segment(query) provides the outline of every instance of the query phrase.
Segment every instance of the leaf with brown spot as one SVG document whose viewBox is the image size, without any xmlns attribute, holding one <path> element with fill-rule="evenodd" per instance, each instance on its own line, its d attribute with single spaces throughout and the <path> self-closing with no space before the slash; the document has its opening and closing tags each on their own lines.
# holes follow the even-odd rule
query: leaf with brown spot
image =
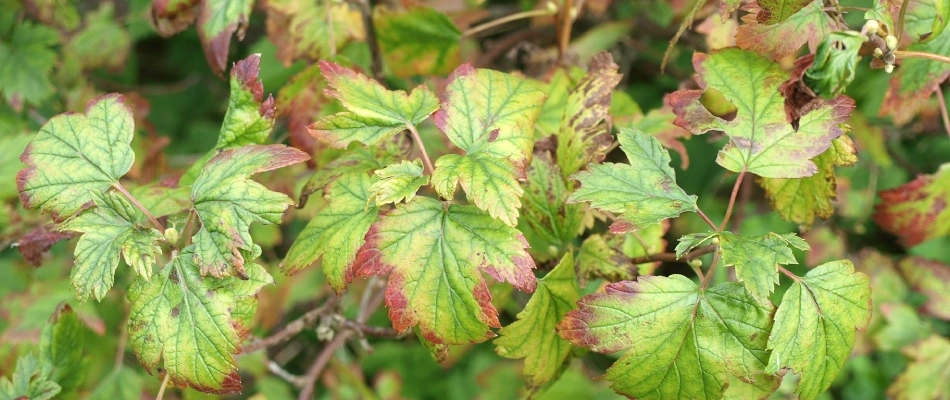
<svg viewBox="0 0 950 400">
<path fill-rule="evenodd" d="M 38 267 L 42 264 L 43 258 L 48 250 L 55 244 L 62 240 L 71 238 L 76 236 L 76 233 L 68 231 L 61 231 L 55 228 L 54 224 L 45 224 L 30 230 L 13 245 L 32 266 Z"/>
<path fill-rule="evenodd" d="M 613 142 L 608 114 L 612 92 L 622 78 L 610 53 L 603 52 L 596 55 L 591 61 L 588 72 L 569 93 L 558 133 L 557 162 L 566 178 L 592 162 L 599 163 L 604 159 L 606 151 Z"/>
<path fill-rule="evenodd" d="M 905 246 L 913 246 L 930 239 L 950 234 L 950 186 L 950 164 L 944 164 L 935 174 L 921 175 L 911 182 L 896 188 L 879 192 L 881 201 L 875 208 L 874 221 L 887 231 L 899 237 Z"/>
<path fill-rule="evenodd" d="M 762 13 L 766 12 L 755 2 L 748 3 L 742 8 L 749 13 L 742 17 L 742 23 L 739 27 L 736 34 L 736 43 L 740 48 L 753 51 L 776 60 L 794 53 L 807 43 L 810 50 L 814 52 L 820 40 L 836 29 L 833 19 L 823 10 L 824 4 L 822 0 L 815 0 L 790 16 L 785 21 L 773 24 L 760 23 L 758 19 L 772 20 Z"/>
</svg>

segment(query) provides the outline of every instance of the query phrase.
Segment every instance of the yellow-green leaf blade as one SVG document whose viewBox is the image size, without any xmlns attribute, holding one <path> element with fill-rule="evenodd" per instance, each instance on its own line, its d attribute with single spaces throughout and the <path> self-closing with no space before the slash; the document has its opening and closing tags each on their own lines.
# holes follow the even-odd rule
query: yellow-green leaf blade
<svg viewBox="0 0 950 400">
<path fill-rule="evenodd" d="M 412 200 L 419 188 L 428 184 L 429 176 L 423 174 L 422 162 L 417 159 L 412 162 L 405 160 L 397 164 L 392 164 L 374 172 L 381 179 L 372 184 L 368 190 L 371 201 L 375 201 L 376 205 L 380 206 L 390 203 L 398 203 L 403 200 L 407 202 Z"/>
<path fill-rule="evenodd" d="M 734 266 L 737 278 L 745 287 L 754 298 L 763 303 L 768 302 L 774 287 L 779 282 L 778 265 L 798 264 L 789 245 L 806 251 L 810 248 L 805 241 L 794 234 L 781 235 L 774 233 L 770 233 L 760 236 L 735 235 L 730 232 L 723 232 L 719 234 L 720 241 L 720 248 L 723 264 L 727 266 Z"/>
<path fill-rule="evenodd" d="M 456 186 L 459 183 L 470 201 L 493 217 L 501 220 L 511 226 L 516 226 L 521 204 L 520 197 L 524 192 L 517 180 L 518 176 L 517 168 L 511 161 L 482 153 L 462 156 L 454 154 L 450 154 L 440 157 L 435 164 L 436 169 L 432 179 L 437 190 L 444 198 L 451 199 L 454 194 Z"/>
<path fill-rule="evenodd" d="M 416 75 L 439 75 L 448 73 L 459 64 L 459 40 L 462 34 L 449 17 L 431 8 L 423 6 L 414 7 L 402 13 L 389 10 L 385 7 L 375 7 L 373 18 L 381 50 L 394 74 L 400 77 L 408 77 Z"/>
<path fill-rule="evenodd" d="M 613 141 L 610 124 L 606 120 L 611 103 L 612 91 L 620 81 L 622 76 L 609 53 L 603 52 L 593 58 L 588 72 L 568 94 L 558 134 L 556 155 L 558 163 L 565 177 L 568 177 L 591 162 L 601 162 Z"/>
</svg>

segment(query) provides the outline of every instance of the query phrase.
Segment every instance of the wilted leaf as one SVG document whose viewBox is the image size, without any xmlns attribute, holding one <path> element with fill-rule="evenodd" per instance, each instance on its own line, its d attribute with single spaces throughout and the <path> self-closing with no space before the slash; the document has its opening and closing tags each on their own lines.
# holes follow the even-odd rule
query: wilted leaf
<svg viewBox="0 0 950 400">
<path fill-rule="evenodd" d="M 373 16 L 380 47 L 390 68 L 397 77 L 408 77 L 416 75 L 440 75 L 450 73 L 459 63 L 459 44 L 462 34 L 452 21 L 446 15 L 426 6 L 412 8 L 405 12 L 397 12 L 384 7 L 376 7 Z"/>
<path fill-rule="evenodd" d="M 494 341 L 496 352 L 504 358 L 525 358 L 523 372 L 529 387 L 535 389 L 556 378 L 560 372 L 571 351 L 571 344 L 557 335 L 555 328 L 557 324 L 566 313 L 576 308 L 575 302 L 580 298 L 580 294 L 574 270 L 574 260 L 571 252 L 567 252 L 558 265 L 538 281 L 538 287 L 524 308 L 517 316 L 516 321 L 500 330 L 500 337 Z"/>
<path fill-rule="evenodd" d="M 397 164 L 392 164 L 374 172 L 380 179 L 372 184 L 368 190 L 370 197 L 370 201 L 374 201 L 379 206 L 390 203 L 408 202 L 412 200 L 419 188 L 429 183 L 429 176 L 423 174 L 423 167 L 421 162 L 417 159 L 412 162 L 405 160 Z"/>
<path fill-rule="evenodd" d="M 618 72 L 618 68 L 609 52 L 601 52 L 592 59 L 588 72 L 568 94 L 558 134 L 556 159 L 565 177 L 569 177 L 589 163 L 599 163 L 604 159 L 607 150 L 613 142 L 610 123 L 607 119 L 613 90 L 623 77 Z"/>
<path fill-rule="evenodd" d="M 802 399 L 810 400 L 815 398 L 829 387 L 846 361 L 854 345 L 856 330 L 865 330 L 871 315 L 869 278 L 861 273 L 855 273 L 853 264 L 848 260 L 825 263 L 808 272 L 804 278 L 794 283 L 785 293 L 775 316 L 775 323 L 768 340 L 768 346 L 772 351 L 768 362 L 767 373 L 775 373 L 784 366 L 801 375 L 797 391 Z"/>
<path fill-rule="evenodd" d="M 782 97 L 778 92 L 778 85 L 789 76 L 779 66 L 756 54 L 738 49 L 724 49 L 708 55 L 697 52 L 692 59 L 701 90 L 683 90 L 673 93 L 669 100 L 677 116 L 675 123 L 696 135 L 712 130 L 723 130 L 731 139 L 719 154 L 716 162 L 732 172 L 744 171 L 771 178 L 795 178 L 814 175 L 818 169 L 810 159 L 829 149 L 832 140 L 844 133 L 839 125 L 846 120 L 854 107 L 854 101 L 842 95 L 829 101 L 802 118 L 797 133 L 786 120 Z M 707 88 L 715 89 L 738 108 L 735 119 L 727 120 L 715 116 L 700 102 L 700 98 Z"/>
<path fill-rule="evenodd" d="M 232 35 L 236 35 L 239 40 L 243 40 L 248 24 L 251 11 L 256 0 L 202 0 L 198 6 L 197 29 L 207 61 L 213 73 L 222 74 L 226 68 Z"/>
<path fill-rule="evenodd" d="M 14 244 L 23 257 L 33 266 L 37 267 L 41 265 L 45 254 L 53 245 L 62 240 L 74 237 L 76 234 L 72 232 L 66 232 L 60 231 L 51 224 L 42 225 L 28 232 Z"/>
<path fill-rule="evenodd" d="M 914 290 L 926 296 L 927 300 L 920 308 L 922 312 L 941 319 L 950 320 L 950 267 L 934 260 L 930 260 L 919 257 L 906 257 L 898 263 L 898 267 L 904 277 Z"/>
<path fill-rule="evenodd" d="M 783 22 L 791 17 L 807 5 L 813 0 L 759 0 L 758 5 L 761 9 L 756 16 L 756 22 L 763 24 L 775 24 Z"/>
<path fill-rule="evenodd" d="M 168 37 L 184 30 L 194 22 L 197 15 L 197 11 L 196 7 L 201 0 L 152 0 L 152 5 L 149 16 L 151 24 L 161 36 Z"/>
<path fill-rule="evenodd" d="M 875 208 L 874 221 L 884 229 L 899 237 L 906 246 L 913 246 L 933 238 L 950 234 L 950 207 L 946 207 L 950 200 L 950 164 L 945 164 L 933 175 L 921 175 L 911 182 L 896 188 L 879 192 L 881 201 Z"/>
<path fill-rule="evenodd" d="M 399 205 L 371 227 L 366 236 L 366 244 L 360 249 L 355 266 L 355 276 L 390 275 L 385 303 L 390 307 L 389 316 L 395 330 L 402 332 L 417 325 L 422 338 L 435 345 L 481 342 L 495 336 L 488 328 L 500 326 L 495 308 L 491 303 L 488 288 L 481 275 L 482 271 L 525 292 L 533 292 L 537 285 L 532 270 L 535 264 L 525 250 L 527 244 L 521 234 L 472 206 L 448 205 L 427 197 L 418 197 L 411 202 Z"/>
<path fill-rule="evenodd" d="M 58 43 L 58 37 L 55 31 L 43 25 L 35 25 L 29 22 L 23 22 L 12 25 L 13 30 L 4 40 L 0 40 L 0 90 L 3 94 L 6 101 L 16 110 L 21 110 L 24 103 L 39 104 L 52 94 L 54 89 L 49 79 L 49 75 L 56 61 L 56 55 L 50 47 Z"/>
<path fill-rule="evenodd" d="M 607 286 L 607 292 L 587 296 L 578 301 L 579 309 L 568 313 L 558 325 L 559 334 L 573 343 L 601 353 L 610 353 L 627 350 L 607 371 L 606 379 L 612 382 L 612 388 L 622 394 L 643 399 L 678 398 L 705 399 L 721 399 L 731 376 L 750 381 L 764 369 L 768 354 L 766 347 L 767 334 L 771 328 L 774 306 L 757 302 L 738 283 L 725 283 L 703 291 L 697 284 L 680 274 L 667 277 L 652 276 L 639 278 L 637 282 L 618 282 Z"/>
<path fill-rule="evenodd" d="M 903 349 L 903 353 L 911 359 L 905 371 L 899 375 L 889 388 L 887 394 L 897 400 L 911 400 L 924 399 L 945 400 L 950 399 L 950 380 L 943 379 L 950 370 L 950 341 L 936 334 Z"/>
<path fill-rule="evenodd" d="M 719 236 L 721 241 L 720 246 L 723 265 L 728 266 L 734 266 L 737 278 L 754 298 L 763 303 L 767 303 L 775 285 L 779 283 L 779 276 L 778 265 L 798 264 L 789 245 L 805 251 L 811 249 L 806 242 L 794 234 L 779 235 L 771 232 L 761 236 L 736 235 L 729 232 L 722 232 Z"/>
<path fill-rule="evenodd" d="M 330 0 L 268 0 L 265 4 L 267 15 L 266 27 L 269 38 L 277 48 L 277 58 L 287 66 L 298 60 L 317 60 L 326 58 L 335 53 L 337 49 L 354 40 L 363 40 L 365 33 L 362 19 L 358 10 L 354 9 L 349 2 L 337 2 Z"/>
</svg>

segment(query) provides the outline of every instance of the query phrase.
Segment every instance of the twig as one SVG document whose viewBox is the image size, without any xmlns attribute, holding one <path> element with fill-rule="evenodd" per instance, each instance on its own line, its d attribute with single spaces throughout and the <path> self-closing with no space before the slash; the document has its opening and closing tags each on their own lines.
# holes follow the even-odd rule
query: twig
<svg viewBox="0 0 950 400">
<path fill-rule="evenodd" d="M 896 31 L 897 43 L 899 44 L 902 42 L 904 27 L 906 12 L 909 7 L 908 6 L 911 0 L 905 0 L 901 2 L 901 6 L 899 12 L 899 17 L 896 28 L 897 32 Z"/>
<path fill-rule="evenodd" d="M 669 43 L 661 62 L 661 73 L 664 71 L 668 61 L 676 44 L 684 32 L 691 26 L 697 12 L 706 2 L 706 0 L 694 0 L 695 2 L 693 6 L 685 17 L 677 31 Z"/>
<path fill-rule="evenodd" d="M 243 347 L 241 355 L 249 354 L 279 344 L 288 340 L 316 322 L 320 318 L 330 314 L 334 311 L 338 304 L 338 297 L 332 296 L 322 305 L 309 311 L 295 320 L 287 324 L 284 328 L 268 337 L 255 341 Z"/>
<path fill-rule="evenodd" d="M 423 142 L 419 134 L 413 124 L 407 123 L 406 125 L 421 152 L 425 166 L 428 171 L 430 175 L 434 172 L 434 167 L 428 155 Z"/>
<path fill-rule="evenodd" d="M 718 230 L 718 228 L 706 215 L 701 209 L 697 208 L 696 213 L 714 230 Z"/>
<path fill-rule="evenodd" d="M 947 134 L 950 135 L 950 115 L 948 115 L 948 110 L 946 101 L 944 96 L 942 92 L 942 88 L 938 85 L 936 90 L 937 96 L 939 102 L 940 110 L 944 128 Z"/>
<path fill-rule="evenodd" d="M 893 53 L 898 59 L 907 58 L 922 58 L 934 61 L 937 61 L 946 63 L 950 63 L 950 57 L 940 55 L 931 53 L 924 52 L 910 51 L 894 51 Z"/>
<path fill-rule="evenodd" d="M 378 81 L 382 82 L 385 77 L 383 73 L 383 61 L 382 56 L 373 22 L 371 7 L 368 0 L 354 0 L 360 10 L 366 35 L 366 42 L 369 47 L 371 55 L 371 68 L 374 79 Z"/>
<path fill-rule="evenodd" d="M 553 11 L 544 7 L 544 9 L 540 9 L 521 12 L 513 14 L 475 26 L 467 30 L 463 33 L 463 37 L 470 37 L 484 31 L 516 20 L 541 16 L 548 16 L 556 13 L 556 9 Z"/>
<path fill-rule="evenodd" d="M 303 381 L 303 377 L 291 373 L 284 369 L 278 364 L 274 361 L 270 360 L 267 365 L 268 371 L 276 376 L 277 376 L 298 388 L 303 386 L 305 384 Z"/>
<path fill-rule="evenodd" d="M 710 268 L 707 271 L 701 282 L 701 287 L 706 288 L 714 275 L 714 273 L 718 266 L 720 257 L 720 252 L 715 252 L 713 258 Z"/>
<path fill-rule="evenodd" d="M 166 371 L 165 377 L 164 377 L 158 392 L 156 396 L 155 400 L 162 400 L 167 386 L 170 379 L 170 374 Z"/>
<path fill-rule="evenodd" d="M 556 26 L 558 45 L 559 62 L 563 64 L 569 47 L 572 28 L 573 20 L 576 15 L 574 9 L 573 2 L 572 0 L 564 0 L 559 10 L 556 19 Z"/>
<path fill-rule="evenodd" d="M 120 182 L 116 182 L 111 186 L 122 194 L 141 211 L 160 232 L 164 233 L 165 229 L 162 225 L 146 208 L 123 187 Z"/>
<path fill-rule="evenodd" d="M 357 331 L 357 333 L 375 337 L 392 338 L 400 338 L 406 335 L 398 332 L 393 329 L 394 328 L 373 326 L 359 323 L 353 320 L 345 319 L 340 324 L 347 329 Z"/>
<path fill-rule="evenodd" d="M 780 272 L 785 275 L 797 282 L 801 282 L 801 278 L 786 269 L 780 265 L 777 266 L 779 272 Z"/>
<path fill-rule="evenodd" d="M 724 218 L 717 231 L 723 231 L 726 227 L 731 217 L 736 200 L 739 189 L 744 177 L 746 170 L 744 166 L 742 170 L 738 176 L 733 188 L 727 208 Z"/>
<path fill-rule="evenodd" d="M 699 248 L 695 249 L 685 254 L 678 259 L 675 252 L 662 253 L 643 256 L 631 259 L 631 261 L 634 265 L 652 262 L 680 262 L 688 264 L 691 260 L 696 259 L 704 255 L 714 252 L 718 249 L 717 245 L 712 244 Z"/>
</svg>

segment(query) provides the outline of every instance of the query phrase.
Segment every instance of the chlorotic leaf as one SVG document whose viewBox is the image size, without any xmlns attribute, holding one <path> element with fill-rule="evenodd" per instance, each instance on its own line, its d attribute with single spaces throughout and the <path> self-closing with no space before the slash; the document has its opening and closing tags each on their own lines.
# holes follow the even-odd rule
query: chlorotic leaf
<svg viewBox="0 0 950 400">
<path fill-rule="evenodd" d="M 125 66 L 132 42 L 130 35 L 117 21 L 114 15 L 114 5 L 109 2 L 105 2 L 100 5 L 98 10 L 85 15 L 85 27 L 72 37 L 65 51 L 75 55 L 85 69 L 92 69 L 102 67 L 114 70 L 120 70 Z"/>
<path fill-rule="evenodd" d="M 397 164 L 392 164 L 374 172 L 381 179 L 373 184 L 369 187 L 370 201 L 375 201 L 376 205 L 379 206 L 390 203 L 398 203 L 403 200 L 407 202 L 412 200 L 415 196 L 419 188 L 429 183 L 429 177 L 423 174 L 423 167 L 421 162 L 417 159 L 411 162 L 405 160 Z"/>
<path fill-rule="evenodd" d="M 558 135 L 556 158 L 564 176 L 568 177 L 591 162 L 598 163 L 604 159 L 607 150 L 613 142 L 610 123 L 606 120 L 611 102 L 611 93 L 622 77 L 609 52 L 601 52 L 591 60 L 589 71 L 568 94 Z"/>
<path fill-rule="evenodd" d="M 722 261 L 725 266 L 734 266 L 737 278 L 745 287 L 754 298 L 763 303 L 768 302 L 774 287 L 779 281 L 778 265 L 798 264 L 789 245 L 804 250 L 810 249 L 805 241 L 793 234 L 781 235 L 771 232 L 761 236 L 736 235 L 729 232 L 724 232 L 719 235 L 721 241 L 720 246 Z"/>
<path fill-rule="evenodd" d="M 268 0 L 264 5 L 267 12 L 266 30 L 271 41 L 277 48 L 277 58 L 287 66 L 298 60 L 309 60 L 313 61 L 326 58 L 351 41 L 364 39 L 365 31 L 360 13 L 349 3 L 324 0 L 315 1 L 305 0 Z"/>
<path fill-rule="evenodd" d="M 510 161 L 492 156 L 485 153 L 474 153 L 476 154 L 462 156 L 455 154 L 450 154 L 440 157 L 435 164 L 436 168 L 432 178 L 435 188 L 443 198 L 450 199 L 454 196 L 456 187 L 459 183 L 474 204 L 494 217 L 499 219 L 512 226 L 516 225 L 521 205 L 520 197 L 524 192 L 518 181 L 518 172 L 516 168 Z"/>
<path fill-rule="evenodd" d="M 264 285 L 274 283 L 263 267 L 256 264 L 248 264 L 245 269 L 246 280 L 230 277 L 215 279 L 202 278 L 198 265 L 194 261 L 194 244 L 175 254 L 170 262 L 148 281 L 138 277 L 129 289 L 128 296 L 131 306 L 129 321 L 129 342 L 138 359 L 150 372 L 161 365 L 173 384 L 209 393 L 222 394 L 241 392 L 241 379 L 237 372 L 236 354 L 240 353 L 242 337 L 232 317 L 232 310 L 240 299 L 254 296 Z"/>
<path fill-rule="evenodd" d="M 757 302 L 737 283 L 722 284 L 703 291 L 697 284 L 680 274 L 668 277 L 652 276 L 607 285 L 607 291 L 583 297 L 578 303 L 579 308 L 568 313 L 558 325 L 558 333 L 572 343 L 601 353 L 626 352 L 607 370 L 606 378 L 617 392 L 629 396 L 644 399 L 677 398 L 706 399 L 720 399 L 732 375 L 749 382 L 764 369 L 768 356 L 766 349 L 767 334 L 771 328 L 774 306 Z"/>
<path fill-rule="evenodd" d="M 652 275 L 661 262 L 647 262 L 634 265 L 632 259 L 649 255 L 661 253 L 665 250 L 667 243 L 663 238 L 669 227 L 669 223 L 665 222 L 651 225 L 637 232 L 619 235 L 599 234 L 590 235 L 583 242 L 578 252 L 577 258 L 578 272 L 585 275 L 581 277 L 581 284 L 585 283 L 587 278 L 600 278 L 612 282 L 627 280 L 632 280 L 638 275 Z"/>
<path fill-rule="evenodd" d="M 833 200 L 837 200 L 837 179 L 835 175 L 835 167 L 850 166 L 857 162 L 855 146 L 848 136 L 842 135 L 832 141 L 832 146 L 811 161 L 819 168 L 817 173 L 809 177 L 785 179 L 779 178 L 757 178 L 758 184 L 763 187 L 773 209 L 777 211 L 782 218 L 796 223 L 806 228 L 810 227 L 816 218 L 827 219 L 831 217 L 834 212 Z"/>
<path fill-rule="evenodd" d="M 578 80 L 583 77 L 584 71 L 579 68 L 558 68 L 553 73 L 546 83 L 544 83 L 542 89 L 547 96 L 535 124 L 535 137 L 538 139 L 550 136 L 558 133 L 567 103 L 568 92 L 576 86 Z"/>
<path fill-rule="evenodd" d="M 828 149 L 833 139 L 843 134 L 840 124 L 845 122 L 854 107 L 854 100 L 843 96 L 824 102 L 802 118 L 797 132 L 787 121 L 782 98 L 777 87 L 789 77 L 778 65 L 752 52 L 730 48 L 708 54 L 696 53 L 692 59 L 701 90 L 682 90 L 674 93 L 668 98 L 677 116 L 675 123 L 696 135 L 712 130 L 723 130 L 730 138 L 730 142 L 719 152 L 717 163 L 733 172 L 747 171 L 767 178 L 796 178 L 814 175 L 818 169 L 811 159 Z M 706 89 L 715 89 L 738 108 L 735 118 L 728 121 L 713 115 L 699 100 Z"/>
<path fill-rule="evenodd" d="M 796 13 L 813 1 L 811 0 L 760 0 L 757 5 L 762 9 L 756 16 L 757 23 L 766 24 L 775 24 L 783 22 L 791 17 Z"/>
<path fill-rule="evenodd" d="M 398 206 L 375 223 L 366 235 L 366 244 L 360 249 L 352 272 L 358 276 L 389 275 L 386 301 L 393 326 L 399 333 L 418 325 L 420 337 L 435 345 L 481 342 L 493 337 L 490 327 L 500 328 L 496 310 L 491 303 L 489 290 L 480 272 L 486 272 L 498 281 L 507 282 L 522 291 L 533 292 L 537 285 L 532 270 L 535 264 L 525 250 L 527 243 L 519 232 L 472 206 L 446 205 L 432 198 L 417 197 L 412 201 Z"/>
<path fill-rule="evenodd" d="M 124 95 L 109 94 L 90 101 L 86 108 L 86 115 L 66 113 L 53 117 L 44 125 L 20 158 L 28 166 L 17 174 L 17 182 L 21 200 L 27 208 L 37 208 L 53 214 L 54 218 L 61 219 L 72 215 L 86 203 L 92 201 L 92 193 L 101 192 L 118 181 L 132 166 L 134 155 L 130 145 L 134 131 L 132 113 L 124 103 Z"/>
<path fill-rule="evenodd" d="M 136 225 L 137 211 L 120 195 L 114 192 L 104 194 L 94 193 L 93 198 L 96 207 L 87 209 L 61 225 L 59 229 L 82 233 L 75 249 L 75 264 L 71 273 L 71 279 L 80 300 L 85 302 L 91 295 L 100 301 L 112 287 L 115 273 L 121 255 L 140 277 L 148 280 L 157 257 L 162 252 L 157 242 L 163 239 L 162 233 L 153 228 L 142 228 Z"/>
<path fill-rule="evenodd" d="M 905 371 L 899 375 L 887 391 L 888 396 L 897 400 L 934 399 L 946 400 L 950 391 L 950 381 L 944 379 L 950 369 L 950 341 L 936 334 L 902 349 L 903 353 L 911 359 Z"/>
<path fill-rule="evenodd" d="M 251 11 L 256 0 L 205 0 L 200 2 L 197 17 L 197 29 L 207 61 L 213 73 L 220 74 L 225 70 L 232 36 L 236 34 L 239 40 L 243 40 L 248 24 Z"/>
<path fill-rule="evenodd" d="M 284 210 L 294 202 L 284 194 L 271 191 L 260 184 L 249 179 L 250 175 L 280 168 L 308 160 L 309 156 L 299 150 L 281 145 L 250 145 L 220 152 L 206 164 L 192 187 L 191 196 L 198 217 L 201 222 L 201 229 L 194 235 L 195 251 L 194 262 L 200 267 L 202 275 L 210 274 L 216 277 L 229 276 L 235 273 L 239 276 L 244 277 L 245 255 L 241 252 L 253 252 L 254 248 L 249 232 L 250 224 L 254 222 L 280 224 Z"/>
<path fill-rule="evenodd" d="M 387 141 L 379 145 L 371 147 L 355 146 L 350 148 L 338 157 L 326 164 L 310 177 L 302 189 L 299 206 L 303 207 L 310 195 L 319 191 L 325 192 L 329 185 L 338 178 L 348 174 L 363 173 L 369 174 L 379 169 L 383 168 L 408 156 L 406 149 L 398 143 Z"/>
<path fill-rule="evenodd" d="M 685 254 L 702 245 L 713 243 L 709 240 L 719 237 L 716 232 L 706 232 L 704 233 L 693 233 L 682 236 L 679 240 L 675 250 L 677 258 L 682 258 Z"/>
<path fill-rule="evenodd" d="M 575 302 L 581 297 L 574 270 L 574 260 L 571 252 L 567 252 L 556 267 L 539 280 L 537 289 L 522 311 L 517 316 L 516 321 L 500 330 L 500 337 L 494 341 L 496 353 L 507 358 L 525 358 L 524 373 L 529 388 L 537 388 L 556 378 L 571 352 L 571 344 L 557 335 L 555 327 L 566 313 L 576 308 Z"/>
<path fill-rule="evenodd" d="M 330 285 L 337 293 L 341 292 L 352 278 L 352 265 L 356 258 L 357 252 L 364 243 L 364 237 L 377 217 L 378 210 L 371 198 L 370 187 L 378 180 L 365 173 L 356 173 L 345 174 L 331 184 L 328 205 L 311 220 L 299 235 L 282 262 L 282 268 L 289 274 L 293 274 L 309 266 L 322 256 L 322 267 Z"/>
<path fill-rule="evenodd" d="M 408 77 L 416 75 L 436 75 L 447 74 L 459 65 L 459 41 L 462 34 L 449 17 L 431 8 L 422 6 L 412 8 L 404 12 L 396 12 L 385 7 L 375 7 L 373 21 L 376 29 L 381 50 L 394 74 L 399 77 Z"/>
<path fill-rule="evenodd" d="M 856 330 L 865 330 L 871 315 L 869 278 L 861 273 L 855 273 L 853 263 L 844 260 L 823 264 L 809 271 L 803 279 L 794 283 L 785 293 L 775 316 L 775 323 L 768 340 L 768 346 L 771 351 L 766 373 L 775 373 L 784 366 L 801 375 L 797 391 L 802 399 L 812 400 L 829 387 L 847 359 L 855 342 Z"/>
<path fill-rule="evenodd" d="M 913 246 L 930 239 L 950 234 L 950 207 L 946 206 L 950 200 L 950 164 L 944 164 L 935 174 L 918 176 L 915 180 L 896 188 L 879 192 L 881 202 L 876 206 L 873 218 L 875 222 L 887 231 L 898 236 L 905 245 Z"/>
<path fill-rule="evenodd" d="M 16 367 L 11 378 L 0 377 L 0 399 L 9 400 L 27 399 L 32 400 L 51 400 L 63 390 L 56 382 L 50 379 L 48 368 L 43 366 L 41 361 L 31 353 L 21 357 L 17 360 Z"/>
<path fill-rule="evenodd" d="M 56 53 L 50 48 L 58 43 L 58 36 L 55 30 L 42 25 L 35 25 L 29 22 L 14 23 L 8 40 L 0 40 L 0 90 L 3 94 L 4 99 L 15 109 L 22 109 L 24 102 L 30 104 L 38 104 L 53 94 L 54 88 L 50 82 L 49 75 L 56 62 Z"/>
<path fill-rule="evenodd" d="M 771 18 L 766 10 L 756 3 L 750 3 L 742 8 L 749 13 L 744 16 L 735 36 L 737 45 L 743 49 L 752 51 L 759 54 L 767 55 L 776 60 L 794 53 L 807 43 L 810 50 L 814 52 L 820 41 L 836 29 L 834 21 L 824 10 L 824 4 L 822 0 L 814 0 L 784 20 L 778 23 L 768 23 Z M 758 23 L 764 19 L 767 23 Z"/>
<path fill-rule="evenodd" d="M 33 138 L 32 135 L 16 133 L 0 135 L 0 148 L 5 149 L 0 154 L 0 200 L 12 200 L 18 196 L 16 176 L 19 171 L 26 166 L 19 160 L 19 156 L 24 151 Z"/>
<path fill-rule="evenodd" d="M 403 91 L 389 91 L 379 83 L 364 75 L 355 71 L 327 61 L 321 61 L 319 65 L 329 87 L 327 93 L 340 100 L 348 111 L 327 116 L 313 123 L 309 128 L 313 136 L 332 147 L 345 148 L 353 141 L 357 141 L 365 145 L 370 146 L 389 138 L 397 133 L 415 126 L 429 117 L 438 107 L 438 101 L 433 93 L 424 85 L 416 88 L 408 94 Z"/>
<path fill-rule="evenodd" d="M 50 379 L 60 385 L 63 392 L 68 392 L 82 384 L 85 376 L 83 353 L 86 328 L 72 309 L 68 304 L 63 303 L 58 306 L 44 329 L 40 338 L 40 361 L 52 368 Z"/>
<path fill-rule="evenodd" d="M 609 163 L 592 165 L 588 171 L 583 171 L 573 175 L 582 185 L 570 197 L 569 202 L 590 202 L 591 207 L 617 214 L 617 219 L 610 229 L 615 233 L 635 231 L 665 219 L 675 217 L 684 212 L 696 210 L 696 196 L 687 195 L 675 182 L 675 173 L 669 165 L 670 159 L 669 152 L 662 148 L 656 139 L 635 129 L 621 129 L 619 136 L 620 144 L 630 163 L 629 165 Z"/>
<path fill-rule="evenodd" d="M 54 224 L 41 225 L 28 232 L 13 244 L 27 261 L 36 268 L 42 265 L 44 256 L 51 247 L 60 241 L 66 239 L 76 236 L 75 232 L 61 231 L 56 228 Z"/>
<path fill-rule="evenodd" d="M 530 246 L 529 251 L 537 262 L 545 262 L 559 257 L 575 237 L 580 234 L 585 225 L 586 210 L 583 204 L 565 204 L 570 194 L 564 177 L 548 152 L 536 152 L 533 159 L 526 172 L 527 178 L 522 199 L 524 203 L 518 223 L 518 228 L 525 236 Z"/>
<path fill-rule="evenodd" d="M 927 300 L 920 308 L 920 312 L 946 320 L 950 320 L 950 267 L 937 261 L 925 259 L 921 257 L 906 257 L 898 263 L 898 268 L 905 279 L 916 291 L 926 296 Z"/>
</svg>

